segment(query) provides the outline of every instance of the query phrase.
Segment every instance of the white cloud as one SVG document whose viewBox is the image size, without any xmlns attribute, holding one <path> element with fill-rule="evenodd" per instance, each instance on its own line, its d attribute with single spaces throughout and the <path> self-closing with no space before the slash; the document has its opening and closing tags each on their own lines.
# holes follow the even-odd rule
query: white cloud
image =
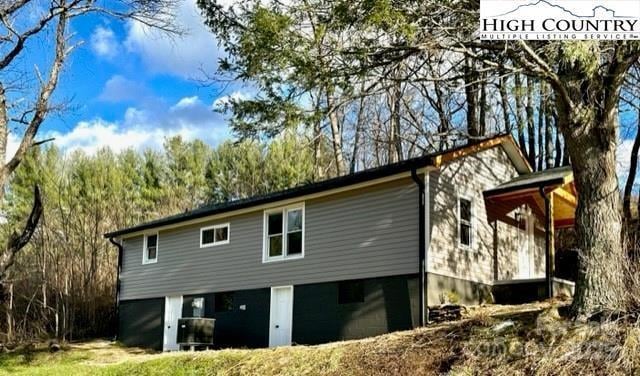
<svg viewBox="0 0 640 376">
<path fill-rule="evenodd" d="M 183 98 L 171 106 L 164 106 L 164 111 L 158 108 L 148 109 L 132 107 L 128 108 L 123 115 L 122 120 L 112 122 L 99 118 L 87 121 L 80 121 L 70 132 L 50 132 L 46 137 L 55 137 L 55 144 L 67 152 L 81 150 L 89 154 L 93 154 L 101 148 L 108 147 L 117 152 L 130 148 L 141 150 L 147 148 L 159 149 L 167 137 L 179 135 L 187 140 L 200 139 L 212 145 L 216 145 L 229 137 L 229 131 L 223 118 L 200 100 L 197 96 Z"/>
<path fill-rule="evenodd" d="M 99 149 L 103 147 L 109 147 L 113 150 L 118 152 L 130 148 L 153 146 L 155 137 L 162 137 L 162 129 L 151 129 L 147 130 L 137 129 L 119 129 L 119 124 L 107 122 L 101 119 L 96 120 L 79 122 L 75 128 L 66 134 L 54 133 L 51 135 L 56 138 L 55 142 L 58 146 L 66 151 L 82 150 L 89 154 L 93 154 Z"/>
<path fill-rule="evenodd" d="M 250 96 L 249 94 L 239 91 L 234 91 L 234 92 L 228 95 L 222 96 L 214 100 L 213 105 L 212 103 L 212 108 L 216 109 L 220 109 L 224 107 L 226 105 L 232 100 L 245 100 L 249 98 Z"/>
<path fill-rule="evenodd" d="M 174 110 L 178 110 L 184 108 L 189 108 L 194 106 L 201 102 L 198 97 L 199 96 L 192 96 L 190 97 L 186 97 L 181 99 L 176 105 L 172 106 L 173 111 Z"/>
<path fill-rule="evenodd" d="M 115 57 L 118 53 L 120 48 L 114 31 L 107 27 L 97 26 L 92 34 L 90 38 L 91 47 L 95 54 L 99 56 L 107 59 L 111 59 Z"/>
<path fill-rule="evenodd" d="M 114 102 L 131 101 L 144 99 L 150 96 L 150 90 L 143 84 L 126 78 L 120 75 L 114 75 L 106 82 L 102 92 L 101 93 L 98 98 L 103 101 Z"/>
<path fill-rule="evenodd" d="M 204 24 L 204 20 L 200 13 L 195 0 L 184 0 L 178 7 L 176 21 L 179 27 L 186 29 L 186 35 L 182 37 L 169 36 L 162 32 L 151 28 L 137 21 L 131 21 L 128 25 L 128 33 L 124 44 L 129 51 L 139 54 L 146 67 L 154 73 L 166 73 L 185 78 L 194 78 L 202 76 L 202 71 L 210 73 L 215 70 L 218 58 L 221 54 L 214 36 Z"/>
</svg>

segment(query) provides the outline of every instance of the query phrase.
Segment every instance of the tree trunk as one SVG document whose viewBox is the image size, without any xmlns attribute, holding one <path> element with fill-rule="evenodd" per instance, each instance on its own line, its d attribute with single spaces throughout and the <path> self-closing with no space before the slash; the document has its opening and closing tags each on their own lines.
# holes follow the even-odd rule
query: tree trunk
<svg viewBox="0 0 640 376">
<path fill-rule="evenodd" d="M 478 89 L 477 74 L 471 58 L 466 58 L 464 66 L 465 92 L 466 96 L 467 108 L 466 120 L 467 124 L 467 133 L 470 139 L 477 138 L 479 134 L 477 100 Z"/>
<path fill-rule="evenodd" d="M 499 83 L 499 90 L 501 101 L 501 106 L 503 118 L 505 132 L 510 133 L 512 132 L 512 128 L 509 116 L 509 105 L 507 93 L 507 79 L 504 72 L 500 72 L 501 75 Z"/>
<path fill-rule="evenodd" d="M 434 90 L 436 97 L 435 101 L 432 105 L 436 111 L 438 115 L 439 122 L 438 127 L 438 136 L 437 150 L 441 151 L 445 150 L 449 148 L 449 134 L 451 130 L 450 118 L 445 109 L 445 101 L 441 86 L 439 82 L 435 80 L 434 85 Z M 427 91 L 425 96 L 429 99 L 429 95 Z"/>
<path fill-rule="evenodd" d="M 353 150 L 350 165 L 350 173 L 355 173 L 357 168 L 357 163 L 359 152 L 361 134 L 363 130 L 364 122 L 363 116 L 364 114 L 364 97 L 362 97 L 359 102 L 359 106 L 356 121 L 356 130 L 355 130 Z"/>
<path fill-rule="evenodd" d="M 548 90 L 545 90 L 545 97 L 542 99 L 544 104 L 545 112 L 545 150 L 546 168 L 549 169 L 554 167 L 554 149 L 553 128 L 554 126 L 552 112 L 553 114 L 553 109 L 552 104 Z M 546 84 L 543 84 L 545 87 L 546 89 Z"/>
<path fill-rule="evenodd" d="M 481 85 L 480 83 L 480 91 L 479 114 L 479 119 L 478 123 L 479 135 L 482 137 L 486 136 L 486 129 L 488 108 L 487 97 L 487 91 L 486 84 L 487 76 L 484 72 L 480 78 Z"/>
<path fill-rule="evenodd" d="M 515 86 L 514 90 L 515 94 L 516 110 L 516 118 L 518 138 L 518 143 L 521 150 L 527 159 L 529 159 L 528 152 L 526 146 L 526 142 L 524 134 L 525 120 L 523 114 L 524 109 L 523 94 L 523 89 L 520 74 L 515 74 Z"/>
<path fill-rule="evenodd" d="M 557 126 L 558 123 L 557 116 L 552 112 L 553 121 L 555 125 L 556 129 L 555 146 L 555 156 L 554 167 L 558 167 L 562 166 L 563 152 L 563 146 L 561 140 L 561 133 Z M 550 104 L 551 106 L 551 101 Z"/>
<path fill-rule="evenodd" d="M 545 153 L 546 153 L 543 133 L 547 127 L 545 127 L 546 113 L 547 109 L 545 105 L 545 96 L 546 98 L 545 85 L 541 82 L 539 86 L 538 115 L 538 127 L 537 131 L 538 149 L 537 161 L 538 167 L 536 169 L 540 171 L 544 169 Z"/>
<path fill-rule="evenodd" d="M 335 107 L 335 102 L 333 96 L 333 90 L 329 89 L 327 91 L 327 106 L 329 113 L 329 118 L 332 134 L 332 143 L 337 176 L 343 175 L 345 171 L 345 167 L 342 146 L 342 134 L 341 127 Z"/>
<path fill-rule="evenodd" d="M 402 92 L 401 94 L 401 82 L 399 79 L 400 74 L 399 73 L 400 68 L 396 68 L 394 75 L 395 79 L 390 88 L 388 94 L 387 99 L 390 116 L 389 131 L 388 159 L 389 163 L 395 163 L 402 159 L 402 143 L 400 127 L 400 109 Z"/>
<path fill-rule="evenodd" d="M 7 324 L 7 337 L 6 339 L 8 343 L 12 343 L 14 334 L 13 331 L 14 327 L 13 308 L 14 297 L 13 290 L 13 282 L 8 287 L 7 292 L 9 296 L 7 302 L 6 318 Z"/>
<path fill-rule="evenodd" d="M 534 82 L 531 77 L 527 77 L 527 97 L 526 114 L 527 120 L 528 150 L 527 155 L 530 164 L 535 170 L 536 166 L 536 140 L 535 133 L 534 112 L 533 108 L 534 104 Z"/>
<path fill-rule="evenodd" d="M 626 221 L 630 221 L 632 219 L 631 206 L 631 196 L 636 177 L 638 160 L 638 153 L 640 149 L 640 111 L 639 109 L 636 135 L 634 141 L 631 152 L 630 163 L 629 171 L 624 190 L 623 201 L 623 211 L 624 217 Z"/>
<path fill-rule="evenodd" d="M 579 252 L 579 266 L 572 309 L 574 315 L 579 318 L 585 318 L 599 312 L 608 311 L 619 311 L 625 309 L 625 274 L 623 268 L 627 257 L 623 250 L 620 199 L 616 169 L 616 151 L 618 132 L 618 117 L 617 110 L 604 111 L 603 117 L 593 114 L 595 108 L 606 108 L 602 103 L 581 103 L 570 111 L 557 100 L 557 105 L 560 125 L 571 159 L 579 198 L 575 216 L 576 220 L 575 226 Z"/>
<path fill-rule="evenodd" d="M 314 123 L 313 136 L 313 144 L 314 166 L 314 173 L 313 175 L 314 181 L 318 181 L 323 180 L 325 176 L 325 172 L 324 167 L 322 162 L 321 164 L 322 154 L 322 140 L 321 121 L 317 119 Z"/>
</svg>

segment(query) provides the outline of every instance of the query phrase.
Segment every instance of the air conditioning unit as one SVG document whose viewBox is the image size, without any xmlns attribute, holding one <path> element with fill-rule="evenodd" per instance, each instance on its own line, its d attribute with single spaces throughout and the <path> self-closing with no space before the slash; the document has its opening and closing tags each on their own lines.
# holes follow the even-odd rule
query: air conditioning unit
<svg viewBox="0 0 640 376">
<path fill-rule="evenodd" d="M 211 346 L 214 342 L 214 331 L 215 319 L 207 318 L 182 318 L 178 320 L 177 343 L 182 346 L 188 346 L 192 347 L 197 346 Z"/>
</svg>

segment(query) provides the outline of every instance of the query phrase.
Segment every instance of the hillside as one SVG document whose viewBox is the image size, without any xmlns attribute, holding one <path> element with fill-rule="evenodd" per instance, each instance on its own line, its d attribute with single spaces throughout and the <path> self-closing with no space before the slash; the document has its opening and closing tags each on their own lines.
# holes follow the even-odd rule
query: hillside
<svg viewBox="0 0 640 376">
<path fill-rule="evenodd" d="M 148 353 L 138 349 L 127 349 L 102 340 L 65 346 L 61 352 L 50 354 L 45 346 L 31 351 L 18 350 L 0 355 L 0 374 L 39 375 L 101 374 L 110 375 L 275 375 L 433 375 L 445 373 L 460 375 L 483 374 L 507 375 L 524 374 L 556 374 L 560 368 L 564 374 L 624 374 L 637 373 L 640 369 L 640 326 L 620 321 L 603 324 L 575 324 L 560 317 L 558 309 L 563 310 L 560 304 L 541 303 L 521 306 L 499 306 L 485 307 L 469 312 L 463 320 L 410 331 L 399 332 L 364 340 L 340 342 L 318 346 L 299 346 L 271 349 L 249 350 L 227 350 L 168 354 Z"/>
</svg>

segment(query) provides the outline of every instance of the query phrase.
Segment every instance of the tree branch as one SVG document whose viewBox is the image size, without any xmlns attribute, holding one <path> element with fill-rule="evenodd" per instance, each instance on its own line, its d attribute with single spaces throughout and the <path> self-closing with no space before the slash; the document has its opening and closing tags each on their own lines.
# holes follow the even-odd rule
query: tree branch
<svg viewBox="0 0 640 376">
<path fill-rule="evenodd" d="M 48 80 L 41 88 L 35 107 L 35 112 L 25 132 L 18 148 L 11 160 L 4 166 L 3 171 L 5 176 L 11 174 L 17 167 L 33 144 L 33 141 L 38 130 L 45 118 L 49 110 L 48 104 L 51 96 L 56 87 L 63 64 L 69 51 L 66 48 L 66 41 L 65 32 L 68 20 L 66 12 L 60 13 L 58 24 L 56 30 L 55 57 L 50 72 Z"/>
<path fill-rule="evenodd" d="M 16 256 L 25 245 L 28 244 L 36 229 L 43 212 L 41 196 L 39 187 L 36 185 L 34 188 L 34 201 L 31 212 L 21 233 L 19 234 L 14 231 L 9 238 L 7 246 L 0 259 L 0 282 L 5 281 L 6 277 L 6 271 L 13 265 Z M 4 299 L 3 286 L 0 285 L 0 300 Z"/>
</svg>

